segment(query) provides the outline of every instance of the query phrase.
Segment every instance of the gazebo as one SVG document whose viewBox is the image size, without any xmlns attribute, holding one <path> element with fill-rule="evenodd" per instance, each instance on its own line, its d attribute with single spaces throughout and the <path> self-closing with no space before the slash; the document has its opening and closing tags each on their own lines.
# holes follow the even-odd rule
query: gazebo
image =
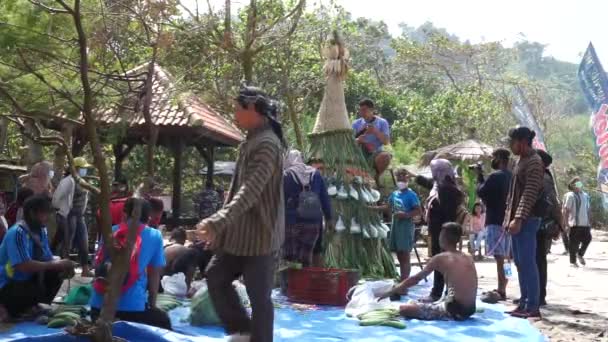
<svg viewBox="0 0 608 342">
<path fill-rule="evenodd" d="M 152 98 L 150 110 L 151 120 L 158 132 L 157 145 L 166 147 L 172 152 L 174 160 L 173 171 L 172 224 L 180 224 L 183 158 L 182 154 L 186 146 L 194 146 L 204 159 L 211 172 L 207 173 L 208 181 L 213 182 L 214 155 L 217 148 L 237 146 L 244 138 L 242 132 L 231 123 L 231 121 L 190 92 L 182 90 L 176 79 L 161 66 L 155 64 L 153 73 Z M 131 89 L 143 89 L 139 92 L 131 92 L 118 104 L 99 111 L 96 118 L 105 138 L 110 129 L 124 129 L 118 141 L 113 141 L 112 146 L 115 159 L 114 170 L 115 177 L 122 175 L 122 163 L 135 145 L 146 143 L 150 133 L 142 112 L 145 95 L 144 80 L 139 80 L 130 83 Z M 79 154 L 87 140 L 82 124 L 71 128 L 74 154 Z M 149 65 L 145 64 L 127 72 L 132 75 L 145 74 Z M 62 120 L 57 120 L 49 124 L 52 129 L 63 130 L 68 123 Z"/>
</svg>

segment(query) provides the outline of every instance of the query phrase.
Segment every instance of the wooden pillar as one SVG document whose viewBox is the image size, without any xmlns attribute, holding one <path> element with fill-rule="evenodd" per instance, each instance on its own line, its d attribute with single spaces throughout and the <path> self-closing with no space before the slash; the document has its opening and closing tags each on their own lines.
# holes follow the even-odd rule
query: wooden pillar
<svg viewBox="0 0 608 342">
<path fill-rule="evenodd" d="M 209 146 L 205 147 L 201 145 L 197 145 L 196 147 L 199 152 L 205 161 L 207 168 L 207 172 L 205 186 L 209 188 L 214 186 L 214 164 L 215 146 Z"/>
<path fill-rule="evenodd" d="M 184 142 L 183 139 L 180 139 L 171 146 L 174 158 L 173 183 L 172 211 L 172 220 L 174 225 L 177 225 L 181 212 L 182 179 L 183 159 Z"/>
<path fill-rule="evenodd" d="M 115 160 L 114 167 L 114 179 L 122 178 L 123 172 L 123 164 L 124 160 L 128 155 L 134 146 L 134 144 L 128 144 L 126 145 L 122 143 L 117 144 L 113 145 L 113 151 Z"/>
<path fill-rule="evenodd" d="M 207 158 L 205 158 L 205 159 L 207 166 L 207 172 L 206 187 L 211 188 L 215 187 L 214 186 L 214 161 L 215 149 L 212 145 L 207 148 Z"/>
</svg>

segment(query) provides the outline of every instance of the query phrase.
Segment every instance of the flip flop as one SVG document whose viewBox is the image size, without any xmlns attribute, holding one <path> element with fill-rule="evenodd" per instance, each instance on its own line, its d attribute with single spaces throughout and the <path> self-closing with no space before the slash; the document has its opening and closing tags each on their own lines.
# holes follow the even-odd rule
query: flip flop
<svg viewBox="0 0 608 342">
<path fill-rule="evenodd" d="M 495 304 L 499 302 L 499 301 L 503 301 L 506 300 L 506 296 L 496 290 L 494 290 L 489 292 L 482 294 L 481 298 L 480 298 L 482 302 L 490 304 Z"/>
</svg>

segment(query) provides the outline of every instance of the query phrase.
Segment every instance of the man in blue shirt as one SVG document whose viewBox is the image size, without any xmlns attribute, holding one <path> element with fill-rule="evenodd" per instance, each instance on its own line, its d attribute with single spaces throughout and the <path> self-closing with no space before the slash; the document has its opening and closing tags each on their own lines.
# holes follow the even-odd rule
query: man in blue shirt
<svg viewBox="0 0 608 342">
<path fill-rule="evenodd" d="M 163 239 L 160 231 L 147 226 L 151 211 L 151 207 L 148 201 L 143 200 L 142 206 L 138 234 L 134 245 L 130 262 L 129 272 L 122 287 L 122 293 L 117 307 L 116 318 L 122 320 L 146 324 L 170 330 L 171 326 L 170 320 L 167 314 L 156 307 L 156 299 L 160 283 L 160 275 L 165 265 L 165 258 L 163 248 Z M 110 267 L 102 245 L 97 253 L 95 265 L 96 269 L 96 280 L 93 286 L 94 290 L 90 303 L 91 307 L 91 317 L 94 322 L 99 316 L 103 301 L 105 289 L 104 283 L 100 278 L 105 277 Z M 113 227 L 115 243 L 123 243 L 126 237 L 126 230 L 128 230 L 128 223 L 124 222 Z M 131 217 L 136 201 L 141 199 L 129 198 L 125 204 L 124 211 L 127 217 Z"/>
<path fill-rule="evenodd" d="M 391 154 L 383 150 L 383 146 L 390 144 L 390 128 L 388 122 L 374 113 L 374 104 L 372 100 L 368 99 L 360 100 L 359 107 L 359 112 L 361 117 L 354 122 L 352 126 L 355 133 L 355 137 L 358 144 L 362 147 L 364 154 L 368 157 L 376 172 L 375 180 L 378 184 L 379 177 L 389 166 L 391 159 Z"/>
<path fill-rule="evenodd" d="M 489 175 L 487 179 L 485 179 L 481 168 L 476 168 L 478 175 L 478 181 L 477 194 L 482 200 L 486 207 L 486 239 L 487 253 L 493 255 L 496 261 L 498 283 L 497 288 L 484 298 L 495 297 L 501 300 L 506 300 L 506 292 L 508 279 L 504 273 L 504 263 L 511 253 L 511 236 L 505 232 L 503 225 L 509 188 L 513 176 L 509 170 L 510 151 L 503 148 L 499 148 L 493 151 L 491 166 L 495 171 Z M 490 298 L 490 302 L 494 301 Z"/>
<path fill-rule="evenodd" d="M 34 315 L 38 311 L 36 306 L 40 303 L 50 304 L 61 287 L 63 279 L 74 274 L 74 263 L 67 259 L 61 260 L 53 256 L 49 246 L 48 236 L 46 227 L 49 217 L 54 211 L 52 207 L 50 198 L 44 195 L 36 195 L 26 200 L 23 207 L 24 215 L 24 220 L 18 222 L 9 229 L 0 247 L 0 320 L 5 320 L 11 317 L 16 317 L 29 311 Z"/>
</svg>

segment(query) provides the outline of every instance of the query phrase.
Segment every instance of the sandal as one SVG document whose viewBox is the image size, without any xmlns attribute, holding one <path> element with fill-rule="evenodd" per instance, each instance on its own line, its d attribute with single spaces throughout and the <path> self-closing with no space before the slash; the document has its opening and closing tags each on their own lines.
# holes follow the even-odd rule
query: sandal
<svg viewBox="0 0 608 342">
<path fill-rule="evenodd" d="M 497 290 L 493 290 L 482 294 L 481 298 L 480 298 L 482 302 L 490 304 L 495 304 L 499 302 L 500 301 L 505 301 L 507 296 L 503 293 L 502 293 Z"/>
</svg>

